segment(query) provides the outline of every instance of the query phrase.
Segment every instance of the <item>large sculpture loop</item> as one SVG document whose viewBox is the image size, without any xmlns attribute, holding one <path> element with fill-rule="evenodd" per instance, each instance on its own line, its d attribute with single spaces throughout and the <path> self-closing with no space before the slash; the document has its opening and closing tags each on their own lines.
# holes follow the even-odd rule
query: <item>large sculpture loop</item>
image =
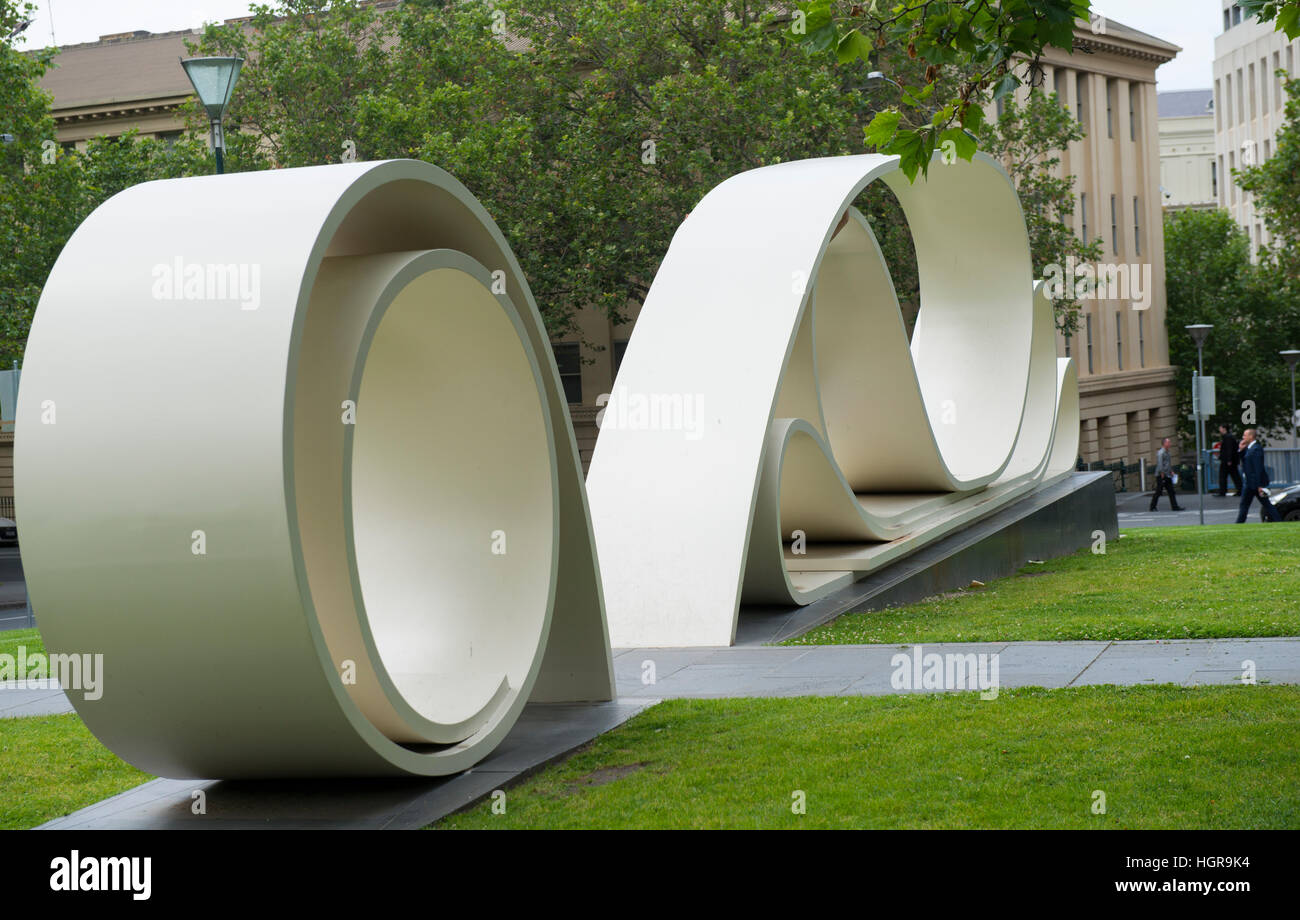
<svg viewBox="0 0 1300 920">
<path fill-rule="evenodd" d="M 52 650 L 104 653 L 104 690 L 100 700 L 71 699 L 88 726 L 120 756 L 155 774 L 177 777 L 445 774 L 469 768 L 504 738 L 528 700 L 599 700 L 614 695 L 601 588 L 573 431 L 543 324 L 517 262 L 496 226 L 467 190 L 443 171 L 416 161 L 392 161 L 147 183 L 118 194 L 90 216 L 67 244 L 45 288 L 29 343 L 16 435 L 17 495 L 24 509 L 24 564 L 45 639 Z"/>
<path fill-rule="evenodd" d="M 604 424 L 587 481 L 605 576 L 611 638 L 616 646 L 730 645 L 740 603 L 806 603 L 979 517 L 1072 467 L 1077 447 L 1077 390 L 1072 362 L 1056 357 L 1051 306 L 1034 283 L 1023 216 L 1011 181 L 993 161 L 979 154 L 973 162 L 933 163 L 928 179 L 909 184 L 890 157 L 866 156 L 800 161 L 758 169 L 731 178 L 709 192 L 679 229 L 652 285 L 622 363 L 604 419 L 629 418 L 621 402 L 656 394 L 698 405 L 702 423 L 690 432 Z M 850 203 L 877 178 L 894 190 L 913 232 L 920 278 L 921 308 L 909 343 L 889 273 L 869 225 Z"/>
</svg>

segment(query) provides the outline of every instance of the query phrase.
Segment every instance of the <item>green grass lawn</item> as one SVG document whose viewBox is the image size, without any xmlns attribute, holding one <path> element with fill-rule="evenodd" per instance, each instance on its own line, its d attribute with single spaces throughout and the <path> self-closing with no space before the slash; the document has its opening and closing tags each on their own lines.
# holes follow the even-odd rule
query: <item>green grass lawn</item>
<svg viewBox="0 0 1300 920">
<path fill-rule="evenodd" d="M 434 825 L 442 828 L 1300 828 L 1300 687 L 1280 686 L 1181 688 L 1161 687 L 1004 690 L 996 701 L 980 701 L 977 694 L 839 698 L 679 700 L 662 703 L 593 742 L 573 757 L 506 791 L 505 814 L 493 814 L 490 800 Z M 791 811 L 796 789 L 805 793 L 806 814 Z M 1096 790 L 1105 794 L 1105 814 L 1093 814 Z"/>
<path fill-rule="evenodd" d="M 62 715 L 0 719 L 0 829 L 30 828 L 129 789 L 153 777 L 125 763 L 101 744 L 74 713 Z"/>
<path fill-rule="evenodd" d="M 12 630 L 0 632 L 0 654 L 8 654 L 17 657 L 18 646 L 25 646 L 27 656 L 37 653 L 45 654 L 45 647 L 38 631 L 34 629 L 28 629 Z"/>
<path fill-rule="evenodd" d="M 986 587 L 964 590 L 904 606 L 844 616 L 785 644 L 890 644 L 945 641 L 1106 640 L 1284 636 L 1300 636 L 1300 525 L 1224 525 L 1207 527 L 1134 528 L 1121 539 L 1108 542 L 1104 556 L 1085 549 L 1073 555 L 1026 566 L 1016 575 L 990 582 Z"/>
</svg>

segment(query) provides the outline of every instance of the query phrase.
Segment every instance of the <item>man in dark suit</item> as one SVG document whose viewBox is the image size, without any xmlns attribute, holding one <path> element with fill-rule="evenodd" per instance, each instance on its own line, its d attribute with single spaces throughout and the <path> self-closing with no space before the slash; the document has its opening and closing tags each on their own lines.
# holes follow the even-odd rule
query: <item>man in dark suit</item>
<svg viewBox="0 0 1300 920">
<path fill-rule="evenodd" d="M 1238 446 L 1238 440 L 1225 423 L 1220 425 L 1221 441 L 1219 452 L 1219 488 L 1217 494 L 1221 497 L 1226 495 L 1228 478 L 1231 477 L 1235 485 L 1237 495 L 1242 494 L 1243 488 L 1241 474 L 1238 468 L 1240 457 Z"/>
<path fill-rule="evenodd" d="M 1245 481 L 1242 491 L 1237 524 L 1245 523 L 1252 499 L 1258 498 L 1268 521 L 1276 522 L 1280 520 L 1278 513 L 1271 503 L 1265 491 L 1269 481 L 1264 462 L 1264 450 L 1257 440 L 1255 429 L 1246 429 L 1240 447 L 1242 454 L 1241 464 Z"/>
</svg>

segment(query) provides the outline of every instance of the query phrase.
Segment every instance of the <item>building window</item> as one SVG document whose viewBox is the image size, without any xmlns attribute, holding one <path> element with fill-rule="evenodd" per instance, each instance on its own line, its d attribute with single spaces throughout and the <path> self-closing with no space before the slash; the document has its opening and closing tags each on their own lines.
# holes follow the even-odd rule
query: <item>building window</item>
<svg viewBox="0 0 1300 920">
<path fill-rule="evenodd" d="M 1211 178 L 1212 196 L 1217 200 L 1219 196 L 1218 185 L 1218 164 L 1212 159 L 1210 163 Z"/>
<path fill-rule="evenodd" d="M 1136 142 L 1137 138 L 1137 123 L 1138 111 L 1140 103 L 1140 87 L 1134 84 L 1130 84 L 1129 91 L 1129 113 L 1130 135 L 1131 141 Z"/>
<path fill-rule="evenodd" d="M 1295 76 L 1293 46 L 1288 45 L 1286 49 L 1286 69 L 1289 75 L 1293 77 Z"/>
<path fill-rule="evenodd" d="M 1140 367 L 1145 367 L 1144 338 L 1144 311 L 1137 311 L 1139 342 L 1139 355 Z"/>
<path fill-rule="evenodd" d="M 1113 254 L 1119 254 L 1118 241 L 1118 226 L 1117 195 L 1110 195 L 1110 207 L 1112 242 L 1112 248 Z"/>
<path fill-rule="evenodd" d="M 1067 358 L 1071 357 L 1071 346 L 1072 336 L 1068 333 L 1064 333 L 1064 354 Z"/>
<path fill-rule="evenodd" d="M 1113 127 L 1113 111 L 1116 80 L 1112 79 L 1107 79 L 1105 88 L 1106 96 L 1106 112 L 1107 134 L 1108 138 L 1114 138 Z"/>
<path fill-rule="evenodd" d="M 616 377 L 621 364 L 628 344 L 628 340 L 617 340 L 612 343 L 612 352 L 613 372 Z"/>
<path fill-rule="evenodd" d="M 1088 226 L 1088 218 L 1087 197 L 1086 193 L 1081 193 L 1080 198 L 1081 230 L 1082 239 L 1084 243 L 1089 243 Z"/>
<path fill-rule="evenodd" d="M 1264 144 L 1264 162 L 1267 162 L 1271 157 L 1271 139 L 1265 139 Z"/>
<path fill-rule="evenodd" d="M 1244 86 L 1244 77 L 1242 68 L 1238 68 L 1236 76 L 1236 109 L 1238 121 L 1244 124 L 1246 120 Z"/>
<path fill-rule="evenodd" d="M 1058 102 L 1064 107 L 1068 108 L 1068 103 L 1066 86 L 1067 72 L 1064 68 L 1056 68 L 1053 75 L 1054 91 L 1058 98 Z"/>
<path fill-rule="evenodd" d="M 1268 89 L 1269 81 L 1269 70 L 1267 57 L 1261 59 L 1260 63 L 1259 78 L 1260 104 L 1260 113 L 1263 114 L 1269 111 L 1269 93 Z"/>
<path fill-rule="evenodd" d="M 1139 256 L 1141 255 L 1140 214 L 1139 197 L 1134 195 L 1133 202 L 1134 232 L 1134 254 Z"/>
<path fill-rule="evenodd" d="M 1217 102 L 1214 104 L 1216 125 L 1216 130 L 1222 130 L 1223 124 L 1222 114 L 1221 112 L 1223 95 L 1222 90 L 1222 80 L 1215 80 L 1214 98 Z"/>
<path fill-rule="evenodd" d="M 1282 79 L 1279 73 L 1281 66 L 1281 61 L 1280 52 L 1274 52 L 1273 59 L 1274 91 L 1273 96 L 1276 108 L 1283 108 L 1285 104 L 1285 100 L 1283 94 Z"/>
<path fill-rule="evenodd" d="M 1224 23 L 1223 28 L 1226 33 L 1231 27 L 1231 10 L 1226 8 L 1223 12 L 1223 17 Z"/>
<path fill-rule="evenodd" d="M 1079 73 L 1076 77 L 1076 117 L 1080 124 L 1086 127 L 1088 114 L 1086 100 L 1088 87 L 1087 74 Z"/>
<path fill-rule="evenodd" d="M 582 404 L 581 358 L 579 342 L 570 343 L 553 343 L 553 349 L 567 401 L 572 404 Z"/>
<path fill-rule="evenodd" d="M 1251 119 L 1255 119 L 1257 112 L 1257 98 L 1255 76 L 1256 78 L 1256 67 L 1253 63 L 1248 66 L 1249 84 L 1249 114 Z"/>
<path fill-rule="evenodd" d="M 1240 24 L 1242 20 L 1242 11 L 1239 5 L 1235 4 L 1232 7 L 1232 23 L 1234 26 Z"/>
<path fill-rule="evenodd" d="M 1228 157 L 1228 174 L 1224 177 L 1230 179 L 1226 184 L 1228 191 L 1229 205 L 1235 205 L 1236 199 L 1235 183 L 1231 181 L 1231 176 L 1235 169 L 1235 152 L 1229 152 Z"/>
<path fill-rule="evenodd" d="M 1087 366 L 1089 374 L 1093 373 L 1092 323 L 1092 319 L 1089 313 L 1085 318 L 1086 344 Z"/>
<path fill-rule="evenodd" d="M 1122 327 L 1123 329 L 1122 311 L 1116 311 L 1116 332 L 1117 354 L 1117 368 L 1120 372 L 1124 369 L 1123 360 L 1123 346 Z"/>
</svg>

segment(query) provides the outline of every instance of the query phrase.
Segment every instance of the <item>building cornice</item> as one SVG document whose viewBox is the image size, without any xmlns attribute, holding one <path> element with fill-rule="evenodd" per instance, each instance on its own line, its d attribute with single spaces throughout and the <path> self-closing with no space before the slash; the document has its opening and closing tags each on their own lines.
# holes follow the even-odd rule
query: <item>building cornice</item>
<svg viewBox="0 0 1300 920">
<path fill-rule="evenodd" d="M 165 97 L 142 97 L 137 99 L 105 102 L 91 105 L 73 106 L 60 110 L 55 110 L 52 114 L 57 125 L 67 125 L 164 114 L 177 114 L 181 106 L 190 96 L 186 94 L 179 94 Z"/>
<path fill-rule="evenodd" d="M 1177 378 L 1177 368 L 1170 366 L 1161 367 L 1086 376 L 1079 377 L 1079 395 L 1094 395 L 1129 390 L 1143 386 L 1156 386 L 1171 383 Z"/>
</svg>

